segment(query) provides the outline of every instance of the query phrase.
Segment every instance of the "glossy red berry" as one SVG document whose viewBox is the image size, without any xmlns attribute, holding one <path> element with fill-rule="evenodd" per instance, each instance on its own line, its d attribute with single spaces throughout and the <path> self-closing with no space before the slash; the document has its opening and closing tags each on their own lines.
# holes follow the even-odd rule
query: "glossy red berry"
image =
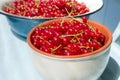
<svg viewBox="0 0 120 80">
<path fill-rule="evenodd" d="M 48 17 L 46 18 L 53 17 L 59 17 L 70 16 L 74 16 L 82 14 L 89 12 L 89 10 L 87 6 L 86 7 L 85 3 L 81 2 L 80 4 L 77 0 L 16 0 L 11 3 L 8 3 L 3 6 L 3 10 L 8 13 L 20 16 L 33 17 L 46 17 L 44 18 Z"/>
<path fill-rule="evenodd" d="M 97 29 L 93 27 L 95 26 L 89 26 L 89 25 L 86 20 L 86 22 L 79 20 L 81 21 L 74 19 L 73 19 L 70 21 L 65 21 L 64 19 L 61 21 L 54 21 L 50 24 L 42 27 L 39 26 L 35 28 L 31 36 L 31 41 L 32 43 L 36 48 L 41 50 L 50 54 L 61 55 L 69 56 L 72 55 L 77 55 L 86 54 L 90 52 L 94 51 L 102 47 L 105 43 L 105 36 Z M 82 19 L 83 21 L 83 18 Z"/>
</svg>

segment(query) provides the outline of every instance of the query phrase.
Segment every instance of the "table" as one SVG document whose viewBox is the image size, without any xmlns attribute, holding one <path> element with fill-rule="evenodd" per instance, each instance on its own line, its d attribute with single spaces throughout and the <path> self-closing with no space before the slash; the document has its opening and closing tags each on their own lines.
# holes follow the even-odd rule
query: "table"
<svg viewBox="0 0 120 80">
<path fill-rule="evenodd" d="M 5 16 L 1 15 L 0 16 L 0 80 L 42 80 L 41 76 L 39 74 L 33 64 L 32 59 L 29 53 L 29 49 L 28 44 L 27 44 L 25 39 L 15 34 L 11 29 L 9 25 Z M 111 48 L 111 57 L 108 64 L 106 69 L 103 74 L 100 78 L 99 80 L 116 80 L 117 77 L 117 80 L 120 80 L 120 66 L 120 58 L 119 49 L 115 42 L 117 38 L 118 37 L 114 37 L 118 34 L 113 34 L 114 39 Z M 120 29 L 120 22 L 118 26 Z"/>
</svg>

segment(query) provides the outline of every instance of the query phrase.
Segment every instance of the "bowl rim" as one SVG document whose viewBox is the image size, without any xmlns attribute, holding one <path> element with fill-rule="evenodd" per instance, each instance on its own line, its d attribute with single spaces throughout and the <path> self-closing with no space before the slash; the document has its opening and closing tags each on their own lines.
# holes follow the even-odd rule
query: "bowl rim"
<svg viewBox="0 0 120 80">
<path fill-rule="evenodd" d="M 56 55 L 47 53 L 38 49 L 31 43 L 30 38 L 32 33 L 37 26 L 38 28 L 40 25 L 39 23 L 39 26 L 38 25 L 31 29 L 29 33 L 28 34 L 27 38 L 27 42 L 30 48 L 37 52 L 39 53 L 37 54 L 39 54 L 50 57 L 55 58 L 67 59 L 78 58 L 82 58 L 91 56 L 96 54 L 97 52 L 99 55 L 100 52 L 105 50 L 111 45 L 112 41 L 112 34 L 110 30 L 108 29 L 110 28 L 108 28 L 104 25 L 95 21 L 91 20 L 88 20 L 88 23 L 91 23 L 100 27 L 106 31 L 107 34 L 108 32 L 108 39 L 105 45 L 103 46 L 99 49 L 92 52 L 86 53 L 88 54 L 84 54 L 80 55 L 82 54 L 78 55 L 72 55 L 68 56 L 60 55 Z M 50 21 L 59 20 L 64 18 L 59 18 L 61 19 L 56 19 L 43 22 L 44 23 L 46 23 Z M 67 18 L 65 19 L 69 19 L 71 18 Z"/>
<path fill-rule="evenodd" d="M 103 0 L 99 0 L 97 1 L 101 3 L 100 4 L 97 9 L 96 9 L 92 11 L 90 11 L 86 13 L 78 15 L 73 16 L 69 16 L 57 17 L 49 17 L 51 18 L 43 17 L 32 17 L 20 16 L 8 13 L 3 10 L 2 9 L 3 4 L 9 3 L 9 2 L 14 2 L 11 0 L 8 2 L 9 1 L 6 1 L 2 3 L 0 1 L 0 6 L 1 4 L 0 9 L 0 14 L 1 14 L 12 17 L 24 19 L 30 19 L 34 20 L 45 19 L 51 19 L 62 18 L 67 17 L 65 18 L 74 17 L 79 17 L 87 15 L 94 13 L 98 11 L 102 8 L 104 4 L 103 5 Z M 87 1 L 85 1 L 89 3 L 91 2 Z M 84 0 L 81 1 L 83 2 Z M 88 5 L 88 7 L 89 7 L 89 6 Z"/>
</svg>

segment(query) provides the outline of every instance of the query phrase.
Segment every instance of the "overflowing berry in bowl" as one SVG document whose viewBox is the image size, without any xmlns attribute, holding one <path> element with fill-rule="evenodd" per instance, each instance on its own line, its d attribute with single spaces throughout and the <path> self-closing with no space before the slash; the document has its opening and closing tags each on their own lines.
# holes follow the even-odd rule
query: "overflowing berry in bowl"
<svg viewBox="0 0 120 80">
<path fill-rule="evenodd" d="M 91 20 L 89 20 L 85 17 L 81 17 L 83 18 L 60 18 L 43 22 L 33 28 L 32 29 L 28 34 L 27 39 L 28 46 L 30 47 L 31 55 L 33 58 L 33 63 L 34 61 L 36 67 L 45 80 L 50 80 L 48 79 L 55 80 L 57 79 L 62 80 L 72 80 L 70 79 L 79 80 L 89 80 L 89 79 L 93 80 L 97 80 L 103 72 L 104 71 L 109 60 L 110 47 L 111 45 L 112 39 L 112 35 L 108 28 L 98 22 Z M 74 72 L 74 74 L 71 74 L 71 72 Z M 43 69 L 46 68 L 47 70 Z M 88 76 L 90 77 L 85 77 Z"/>
<path fill-rule="evenodd" d="M 81 2 L 81 3 L 76 0 L 15 0 L 15 1 L 4 4 L 2 9 L 4 9 L 2 10 L 13 15 L 28 17 L 41 18 L 50 18 L 59 17 L 72 16 L 76 16 L 85 14 L 89 12 L 90 11 L 89 9 L 84 2 Z"/>
<path fill-rule="evenodd" d="M 62 19 L 48 21 L 41 24 L 34 28 L 30 36 L 30 40 L 33 46 L 37 48 L 37 49 L 47 53 L 50 54 L 66 56 L 75 55 L 80 55 L 89 53 L 99 49 L 100 48 L 105 45 L 106 38 L 104 34 L 102 34 L 100 30 L 96 27 L 95 26 L 88 23 L 88 19 L 86 17 L 82 17 L 82 19 L 72 18 L 60 18 Z"/>
</svg>

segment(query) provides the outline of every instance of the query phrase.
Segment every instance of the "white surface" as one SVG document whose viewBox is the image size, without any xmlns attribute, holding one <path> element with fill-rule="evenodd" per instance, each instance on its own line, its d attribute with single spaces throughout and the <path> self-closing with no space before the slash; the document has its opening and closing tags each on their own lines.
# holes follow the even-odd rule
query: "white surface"
<svg viewBox="0 0 120 80">
<path fill-rule="evenodd" d="M 6 19 L 5 16 L 1 15 L 0 16 L 0 80 L 42 80 L 40 76 L 34 67 L 32 63 L 32 60 L 29 53 L 29 49 L 27 43 L 24 41 L 23 41 L 14 35 L 11 30 L 9 24 L 8 24 Z M 111 50 L 111 56 L 117 63 L 118 64 L 120 65 L 120 54 L 119 50 L 120 48 L 117 47 L 114 42 L 113 42 Z M 108 74 L 104 73 L 109 76 L 110 74 L 109 72 Z M 113 37 L 116 35 L 112 34 L 114 35 Z M 120 80 L 120 78 L 118 79 L 119 80 Z M 100 79 L 103 80 L 105 79 Z M 120 25 L 119 26 L 120 28 Z M 21 27 L 22 29 L 22 26 Z"/>
<path fill-rule="evenodd" d="M 34 67 L 33 67 L 31 59 L 29 54 L 28 47 L 26 43 L 26 42 L 23 41 L 17 38 L 11 31 L 10 27 L 7 22 L 5 17 L 1 15 L 0 16 L 0 80 L 41 80 L 41 79 Z M 22 26 L 21 27 L 22 29 Z"/>
<path fill-rule="evenodd" d="M 120 65 L 120 51 L 119 53 L 120 49 L 119 51 L 120 47 L 120 44 L 119 46 L 120 42 L 120 39 L 119 42 L 119 44 L 117 44 L 116 41 L 118 38 L 119 36 L 120 38 L 120 23 L 119 21 L 118 25 L 115 30 L 113 34 L 113 38 L 114 36 L 113 40 L 113 44 L 112 48 L 114 49 L 114 53 L 112 50 L 112 52 L 110 52 L 115 54 L 110 54 L 114 57 L 114 59 L 115 57 L 118 62 Z M 115 56 L 116 55 L 118 56 Z"/>
</svg>

